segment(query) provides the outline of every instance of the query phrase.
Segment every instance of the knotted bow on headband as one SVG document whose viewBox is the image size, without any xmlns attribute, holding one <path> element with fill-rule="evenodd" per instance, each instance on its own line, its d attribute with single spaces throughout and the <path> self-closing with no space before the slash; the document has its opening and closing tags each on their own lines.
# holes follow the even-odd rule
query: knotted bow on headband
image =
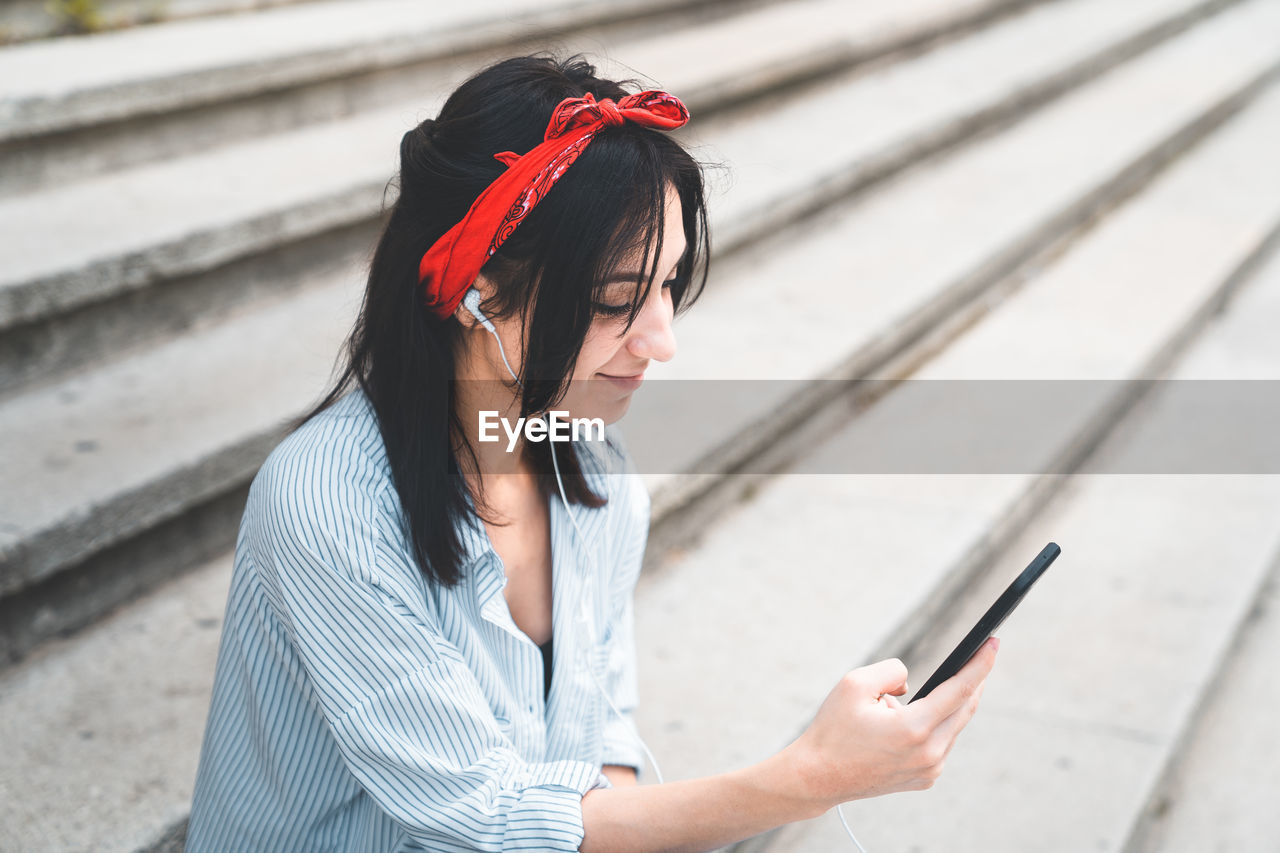
<svg viewBox="0 0 1280 853">
<path fill-rule="evenodd" d="M 684 104 L 674 96 L 660 90 L 647 90 L 626 96 L 616 102 L 608 98 L 596 102 L 592 94 L 562 100 L 553 111 L 542 142 L 522 156 L 507 150 L 493 156 L 509 167 L 478 196 L 463 218 L 428 249 L 420 261 L 419 280 L 424 285 L 426 305 L 443 319 L 452 315 L 484 264 L 582 152 L 600 129 L 629 121 L 666 131 L 686 124 L 690 115 Z"/>
</svg>

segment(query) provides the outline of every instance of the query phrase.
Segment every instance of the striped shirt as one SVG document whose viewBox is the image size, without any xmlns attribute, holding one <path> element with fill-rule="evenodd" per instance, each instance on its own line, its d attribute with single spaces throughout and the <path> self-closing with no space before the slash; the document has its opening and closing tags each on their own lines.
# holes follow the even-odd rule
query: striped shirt
<svg viewBox="0 0 1280 853">
<path fill-rule="evenodd" d="M 605 430 L 610 443 L 574 443 L 589 485 L 609 500 L 601 509 L 572 506 L 585 540 L 581 542 L 557 493 L 549 501 L 552 553 L 554 663 L 550 693 L 545 698 L 542 652 L 513 621 L 504 594 L 505 570 L 478 518 L 460 528 L 465 582 L 451 590 L 427 582 L 414 562 L 376 418 L 359 387 L 288 436 L 272 451 L 253 480 L 241 524 L 186 843 L 187 851 L 577 851 L 584 836 L 581 797 L 591 789 L 612 786 L 600 770 L 605 763 L 642 767 L 644 754 L 632 724 L 637 694 L 632 598 L 648 533 L 650 498 L 613 425 Z M 626 720 L 610 710 L 591 670 Z"/>
</svg>

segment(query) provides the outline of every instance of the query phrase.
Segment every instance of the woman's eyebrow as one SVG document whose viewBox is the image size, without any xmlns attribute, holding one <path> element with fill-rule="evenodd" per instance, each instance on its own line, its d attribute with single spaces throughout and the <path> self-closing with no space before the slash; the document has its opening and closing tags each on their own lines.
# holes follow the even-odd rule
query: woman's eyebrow
<svg viewBox="0 0 1280 853">
<path fill-rule="evenodd" d="M 627 273 L 615 273 L 605 280 L 605 284 L 617 282 L 629 282 L 633 281 L 641 276 L 642 272 L 629 272 Z M 680 258 L 683 258 L 684 254 L 682 251 Z M 676 267 L 680 264 L 677 260 Z M 673 273 L 675 268 L 673 267 Z"/>
</svg>

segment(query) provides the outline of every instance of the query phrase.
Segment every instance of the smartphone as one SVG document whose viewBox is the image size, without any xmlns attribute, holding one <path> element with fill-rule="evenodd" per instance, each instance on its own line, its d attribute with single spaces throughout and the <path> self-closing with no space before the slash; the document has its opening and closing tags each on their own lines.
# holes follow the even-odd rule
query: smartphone
<svg viewBox="0 0 1280 853">
<path fill-rule="evenodd" d="M 957 673 L 979 649 L 1016 607 L 1032 586 L 1059 554 L 1061 548 L 1051 541 L 1043 549 L 1007 588 L 907 704 L 927 696 L 936 687 Z"/>
</svg>

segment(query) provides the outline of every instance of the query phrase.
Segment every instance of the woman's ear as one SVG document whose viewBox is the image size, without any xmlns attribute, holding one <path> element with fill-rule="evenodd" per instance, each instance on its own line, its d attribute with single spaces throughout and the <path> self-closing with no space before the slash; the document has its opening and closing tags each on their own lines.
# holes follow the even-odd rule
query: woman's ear
<svg viewBox="0 0 1280 853">
<path fill-rule="evenodd" d="M 479 325 L 478 320 L 472 314 L 464 304 L 460 302 L 454 313 L 454 317 L 464 328 L 469 329 L 475 328 Z"/>
<path fill-rule="evenodd" d="M 467 307 L 465 302 L 460 302 L 454 313 L 454 317 L 467 329 L 473 329 L 480 325 L 480 321 L 475 316 Z M 485 302 L 493 293 L 492 283 L 482 275 L 478 275 L 470 287 L 478 291 L 481 297 L 480 302 Z"/>
</svg>

